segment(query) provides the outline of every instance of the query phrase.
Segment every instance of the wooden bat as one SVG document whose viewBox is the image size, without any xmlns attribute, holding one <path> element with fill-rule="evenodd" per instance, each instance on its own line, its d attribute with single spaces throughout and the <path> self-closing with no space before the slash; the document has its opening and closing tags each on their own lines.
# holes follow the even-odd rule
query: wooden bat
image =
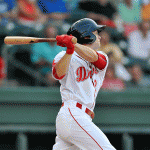
<svg viewBox="0 0 150 150">
<path fill-rule="evenodd" d="M 4 40 L 4 42 L 5 44 L 14 45 L 30 44 L 36 43 L 47 42 L 56 42 L 56 38 L 44 38 L 30 37 L 15 36 L 6 36 Z M 75 37 L 72 38 L 72 43 L 76 44 L 77 42 L 77 38 Z"/>
</svg>

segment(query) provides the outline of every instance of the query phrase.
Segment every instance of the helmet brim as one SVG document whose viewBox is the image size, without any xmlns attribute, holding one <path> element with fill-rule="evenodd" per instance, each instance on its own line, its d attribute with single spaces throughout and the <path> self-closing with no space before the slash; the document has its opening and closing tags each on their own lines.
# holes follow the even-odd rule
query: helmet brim
<svg viewBox="0 0 150 150">
<path fill-rule="evenodd" d="M 99 33 L 105 29 L 106 27 L 106 25 L 97 25 L 97 29 L 98 33 Z"/>
</svg>

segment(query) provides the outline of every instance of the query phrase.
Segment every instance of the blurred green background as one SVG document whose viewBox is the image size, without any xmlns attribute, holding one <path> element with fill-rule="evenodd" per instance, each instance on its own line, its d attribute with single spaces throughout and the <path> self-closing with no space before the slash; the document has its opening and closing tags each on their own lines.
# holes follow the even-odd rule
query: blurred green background
<svg viewBox="0 0 150 150">
<path fill-rule="evenodd" d="M 0 132 L 1 140 L 0 149 L 14 149 L 24 150 L 28 149 L 32 150 L 39 149 L 51 150 L 55 140 L 55 119 L 58 112 L 61 106 L 61 99 L 60 95 L 59 88 L 56 87 L 48 89 L 42 88 L 23 87 L 21 88 L 6 88 L 0 89 Z M 117 92 L 100 92 L 97 98 L 97 101 L 95 109 L 95 117 L 93 121 L 108 137 L 113 145 L 118 149 L 123 150 L 130 150 L 134 149 L 138 150 L 145 149 L 149 149 L 149 142 L 148 138 L 150 133 L 150 108 L 150 102 L 149 100 L 150 94 L 149 90 L 139 89 L 131 89 L 131 90 L 115 93 Z M 142 145 L 140 141 L 142 140 Z"/>
</svg>

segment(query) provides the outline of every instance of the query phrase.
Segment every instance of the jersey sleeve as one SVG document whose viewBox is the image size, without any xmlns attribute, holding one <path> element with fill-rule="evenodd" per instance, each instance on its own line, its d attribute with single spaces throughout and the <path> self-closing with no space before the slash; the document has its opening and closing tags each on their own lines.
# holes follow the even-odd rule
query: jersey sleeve
<svg viewBox="0 0 150 150">
<path fill-rule="evenodd" d="M 66 51 L 62 51 L 56 55 L 53 61 L 52 68 L 52 75 L 54 79 L 59 80 L 63 79 L 65 75 L 64 75 L 60 77 L 59 78 L 56 72 L 55 67 L 55 66 L 64 55 L 65 55 Z"/>
<path fill-rule="evenodd" d="M 106 68 L 107 68 L 109 60 L 108 61 L 108 57 L 104 52 L 100 51 L 97 51 L 98 56 L 98 60 L 96 62 L 92 62 L 92 64 L 100 70 L 102 71 L 103 70 Z"/>
</svg>

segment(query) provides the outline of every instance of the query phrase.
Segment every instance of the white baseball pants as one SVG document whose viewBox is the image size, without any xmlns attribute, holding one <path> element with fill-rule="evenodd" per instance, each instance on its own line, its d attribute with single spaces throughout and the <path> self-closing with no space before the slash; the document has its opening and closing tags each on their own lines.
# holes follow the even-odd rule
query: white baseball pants
<svg viewBox="0 0 150 150">
<path fill-rule="evenodd" d="M 76 102 L 74 101 L 70 101 L 72 102 L 65 102 L 63 107 L 60 110 L 57 116 L 56 121 L 56 134 L 57 134 L 56 138 L 56 142 L 53 147 L 53 150 L 116 150 L 111 144 L 108 139 L 105 135 L 92 121 L 91 117 L 87 114 L 84 112 L 85 106 L 84 106 L 82 110 L 80 108 L 76 107 Z"/>
</svg>

